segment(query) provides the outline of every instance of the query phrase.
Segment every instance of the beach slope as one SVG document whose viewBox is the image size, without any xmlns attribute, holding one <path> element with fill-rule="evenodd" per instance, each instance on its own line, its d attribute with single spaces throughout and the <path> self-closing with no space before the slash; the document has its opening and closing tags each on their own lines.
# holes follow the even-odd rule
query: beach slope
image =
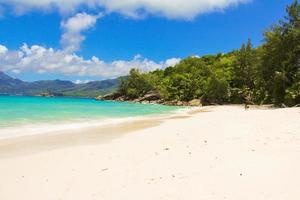
<svg viewBox="0 0 300 200">
<path fill-rule="evenodd" d="M 300 108 L 274 109 L 251 109 L 245 112 L 242 106 L 217 106 L 204 108 L 203 112 L 195 112 L 188 117 L 180 117 L 167 120 L 157 125 L 125 133 L 104 142 L 82 142 L 77 145 L 67 145 L 63 147 L 31 151 L 27 153 L 8 153 L 4 147 L 0 152 L 0 200 L 18 200 L 22 199 L 35 200 L 110 200 L 131 199 L 156 200 L 160 199 L 171 200 L 219 200 L 223 199 L 232 200 L 300 200 Z M 21 141 L 18 148 L 22 149 Z"/>
</svg>

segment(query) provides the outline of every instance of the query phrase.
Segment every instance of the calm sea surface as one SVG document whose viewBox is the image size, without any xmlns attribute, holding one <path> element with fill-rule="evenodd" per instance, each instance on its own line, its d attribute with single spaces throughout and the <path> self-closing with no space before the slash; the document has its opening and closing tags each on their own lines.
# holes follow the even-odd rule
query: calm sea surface
<svg viewBox="0 0 300 200">
<path fill-rule="evenodd" d="M 38 97 L 16 96 L 0 96 L 0 137 L 3 132 L 8 130 L 8 128 L 18 128 L 26 126 L 27 127 L 43 125 L 54 125 L 66 123 L 77 123 L 93 121 L 101 122 L 110 119 L 124 119 L 134 117 L 140 117 L 170 113 L 179 110 L 179 108 L 159 105 L 147 105 L 123 102 L 97 101 L 93 99 L 71 98 L 52 98 Z"/>
</svg>

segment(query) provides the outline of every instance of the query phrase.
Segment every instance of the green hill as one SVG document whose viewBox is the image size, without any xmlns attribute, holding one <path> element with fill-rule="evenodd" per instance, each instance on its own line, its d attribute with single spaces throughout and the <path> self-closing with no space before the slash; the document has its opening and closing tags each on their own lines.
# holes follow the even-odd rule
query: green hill
<svg viewBox="0 0 300 200">
<path fill-rule="evenodd" d="M 82 84 L 76 84 L 70 81 L 56 80 L 47 80 L 31 82 L 27 82 L 17 79 L 11 77 L 0 71 L 0 94 L 19 95 L 38 95 L 42 93 L 48 93 L 61 96 L 70 96 L 91 97 L 95 97 L 99 95 L 102 95 L 113 92 L 119 87 L 120 80 L 121 78 L 112 79 L 100 81 L 93 81 L 88 83 Z"/>
</svg>

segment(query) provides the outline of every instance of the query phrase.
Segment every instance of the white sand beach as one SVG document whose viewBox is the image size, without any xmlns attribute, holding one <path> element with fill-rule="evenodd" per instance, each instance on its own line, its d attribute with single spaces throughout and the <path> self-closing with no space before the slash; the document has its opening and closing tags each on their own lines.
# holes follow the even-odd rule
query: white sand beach
<svg viewBox="0 0 300 200">
<path fill-rule="evenodd" d="M 7 141 L 0 141 L 0 200 L 119 200 L 123 199 L 134 200 L 228 200 L 300 200 L 300 108 L 270 109 L 255 108 L 245 111 L 242 106 L 216 106 L 199 108 L 205 112 L 194 112 L 188 117 L 179 116 L 163 121 L 136 123 L 121 127 L 119 133 L 113 133 L 108 129 L 102 129 L 101 133 L 84 134 L 92 130 L 78 130 L 79 134 L 58 134 L 51 136 L 36 136 Z"/>
</svg>

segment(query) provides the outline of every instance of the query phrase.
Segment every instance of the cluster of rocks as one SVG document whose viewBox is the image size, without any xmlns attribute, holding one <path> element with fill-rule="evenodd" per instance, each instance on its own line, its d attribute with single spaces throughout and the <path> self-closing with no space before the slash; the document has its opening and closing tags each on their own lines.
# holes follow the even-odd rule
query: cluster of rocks
<svg viewBox="0 0 300 200">
<path fill-rule="evenodd" d="M 124 97 L 125 96 L 121 96 L 123 95 L 117 92 L 113 93 L 107 94 L 103 96 L 100 96 L 96 97 L 96 100 L 109 100 L 122 101 L 126 101 Z"/>
<path fill-rule="evenodd" d="M 166 101 L 161 104 L 167 105 L 176 106 L 202 106 L 201 100 L 199 99 L 193 99 L 195 100 L 187 101 Z"/>
<path fill-rule="evenodd" d="M 41 93 L 35 96 L 44 97 L 55 97 L 55 95 L 50 93 Z"/>
<path fill-rule="evenodd" d="M 104 100 L 123 101 L 128 101 L 137 103 L 150 104 L 159 104 L 173 106 L 202 106 L 201 100 L 200 99 L 196 99 L 189 101 L 166 101 L 162 99 L 159 93 L 155 92 L 150 92 L 141 97 L 134 99 L 129 98 L 121 94 L 121 93 L 116 92 L 114 93 L 108 94 L 103 96 L 99 96 L 95 99 L 98 100 Z"/>
</svg>

